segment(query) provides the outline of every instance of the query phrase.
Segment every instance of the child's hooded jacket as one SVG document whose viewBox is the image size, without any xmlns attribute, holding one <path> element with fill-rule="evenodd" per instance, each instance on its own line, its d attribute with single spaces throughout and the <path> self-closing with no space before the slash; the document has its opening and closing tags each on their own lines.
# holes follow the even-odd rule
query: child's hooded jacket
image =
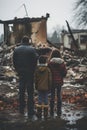
<svg viewBox="0 0 87 130">
<path fill-rule="evenodd" d="M 38 90 L 43 91 L 47 91 L 51 88 L 52 82 L 52 77 L 51 72 L 47 65 L 48 64 L 38 64 L 35 74 L 35 88 Z"/>
<path fill-rule="evenodd" d="M 52 74 L 52 79 L 54 84 L 55 83 L 59 85 L 63 85 L 63 78 L 66 76 L 67 72 L 66 67 L 64 63 L 64 60 L 60 58 L 52 58 L 49 63 L 48 65 L 51 70 Z"/>
</svg>

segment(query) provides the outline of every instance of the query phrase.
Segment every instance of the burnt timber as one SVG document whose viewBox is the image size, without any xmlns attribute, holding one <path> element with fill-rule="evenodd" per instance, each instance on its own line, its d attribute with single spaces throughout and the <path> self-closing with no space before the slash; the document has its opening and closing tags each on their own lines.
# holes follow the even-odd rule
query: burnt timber
<svg viewBox="0 0 87 130">
<path fill-rule="evenodd" d="M 47 27 L 46 22 L 47 24 L 47 19 L 49 18 L 49 14 L 47 13 L 45 17 L 44 16 L 36 18 L 31 18 L 27 17 L 23 18 L 18 18 L 16 17 L 12 20 L 5 20 L 7 21 L 0 20 L 0 24 L 3 24 L 4 28 L 4 41 L 7 45 L 11 45 L 14 44 L 21 42 L 21 37 L 22 39 L 23 35 L 28 35 L 31 39 L 34 44 L 44 43 L 44 44 L 46 43 L 47 35 Z"/>
</svg>

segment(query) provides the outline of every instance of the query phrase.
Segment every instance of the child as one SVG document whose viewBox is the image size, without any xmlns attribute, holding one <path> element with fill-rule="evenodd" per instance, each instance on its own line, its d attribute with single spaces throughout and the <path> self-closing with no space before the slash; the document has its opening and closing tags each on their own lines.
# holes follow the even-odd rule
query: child
<svg viewBox="0 0 87 130">
<path fill-rule="evenodd" d="M 48 93 L 50 89 L 52 82 L 51 84 L 52 81 L 51 72 L 47 65 L 47 57 L 43 55 L 42 54 L 39 58 L 37 68 L 35 74 L 35 87 L 38 91 L 38 101 L 37 110 L 37 114 L 38 118 L 41 118 L 42 116 L 42 108 L 44 111 L 44 118 L 47 118 L 48 114 Z"/>
<path fill-rule="evenodd" d="M 50 108 L 50 115 L 53 116 L 54 116 L 54 111 L 55 97 L 55 93 L 57 93 L 57 114 L 60 118 L 61 114 L 62 100 L 61 92 L 61 88 L 63 84 L 63 79 L 66 75 L 67 72 L 66 67 L 64 63 L 64 61 L 61 57 L 61 55 L 59 51 L 60 50 L 53 50 L 53 52 L 52 52 L 50 60 L 48 65 L 51 70 L 52 74 L 52 84 L 51 93 Z"/>
</svg>

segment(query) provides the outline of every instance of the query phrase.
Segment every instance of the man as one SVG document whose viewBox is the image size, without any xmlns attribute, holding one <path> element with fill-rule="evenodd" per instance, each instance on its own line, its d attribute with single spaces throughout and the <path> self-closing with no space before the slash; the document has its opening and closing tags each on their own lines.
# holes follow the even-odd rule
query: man
<svg viewBox="0 0 87 130">
<path fill-rule="evenodd" d="M 25 102 L 25 91 L 27 90 L 28 97 L 27 102 L 28 117 L 31 118 L 33 117 L 34 113 L 34 101 L 33 97 L 34 89 L 33 85 L 34 83 L 33 84 L 34 78 L 34 73 L 37 63 L 37 54 L 34 48 L 34 47 L 31 46 L 31 43 L 29 43 L 29 38 L 26 36 L 24 36 L 22 40 L 22 41 L 21 45 L 17 47 L 14 49 L 13 58 L 13 64 L 15 69 L 18 74 L 19 78 L 19 108 L 20 114 L 24 114 Z"/>
</svg>

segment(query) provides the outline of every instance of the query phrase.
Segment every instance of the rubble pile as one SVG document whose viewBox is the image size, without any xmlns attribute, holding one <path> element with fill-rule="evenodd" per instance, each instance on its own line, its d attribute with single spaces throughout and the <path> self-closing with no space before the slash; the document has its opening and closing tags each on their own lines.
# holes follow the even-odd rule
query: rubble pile
<svg viewBox="0 0 87 130">
<path fill-rule="evenodd" d="M 86 106 L 87 108 L 87 56 L 83 57 L 79 56 L 80 55 L 75 55 L 67 51 L 66 50 L 63 57 L 66 63 L 67 69 L 67 74 L 65 80 L 64 78 L 63 93 L 63 99 L 70 103 L 74 103 L 79 105 Z"/>
<path fill-rule="evenodd" d="M 64 78 L 64 83 L 62 91 L 63 99 L 66 102 L 81 104 L 86 106 L 87 102 L 87 56 L 83 57 L 80 56 L 68 51 L 66 51 L 63 53 L 63 57 L 65 61 L 67 68 L 67 75 L 65 79 Z M 0 110 L 7 109 L 6 107 L 6 103 L 9 109 L 9 106 L 12 108 L 14 108 L 14 105 L 16 109 L 17 108 L 18 102 L 18 77 L 15 71 L 13 66 L 12 59 L 13 51 L 15 47 L 15 45 L 9 46 L 8 47 L 4 44 L 0 46 Z M 11 106 L 12 104 L 12 107 Z"/>
<path fill-rule="evenodd" d="M 12 62 L 12 58 L 13 50 L 15 46 L 13 46 L 7 47 L 6 45 L 2 45 L 1 47 L 0 45 L 0 110 L 9 109 L 9 110 L 13 108 L 14 110 L 14 105 L 16 109 L 18 105 L 17 101 L 18 97 L 18 91 L 17 86 L 18 86 L 17 82 L 18 78 L 14 70 Z"/>
</svg>

